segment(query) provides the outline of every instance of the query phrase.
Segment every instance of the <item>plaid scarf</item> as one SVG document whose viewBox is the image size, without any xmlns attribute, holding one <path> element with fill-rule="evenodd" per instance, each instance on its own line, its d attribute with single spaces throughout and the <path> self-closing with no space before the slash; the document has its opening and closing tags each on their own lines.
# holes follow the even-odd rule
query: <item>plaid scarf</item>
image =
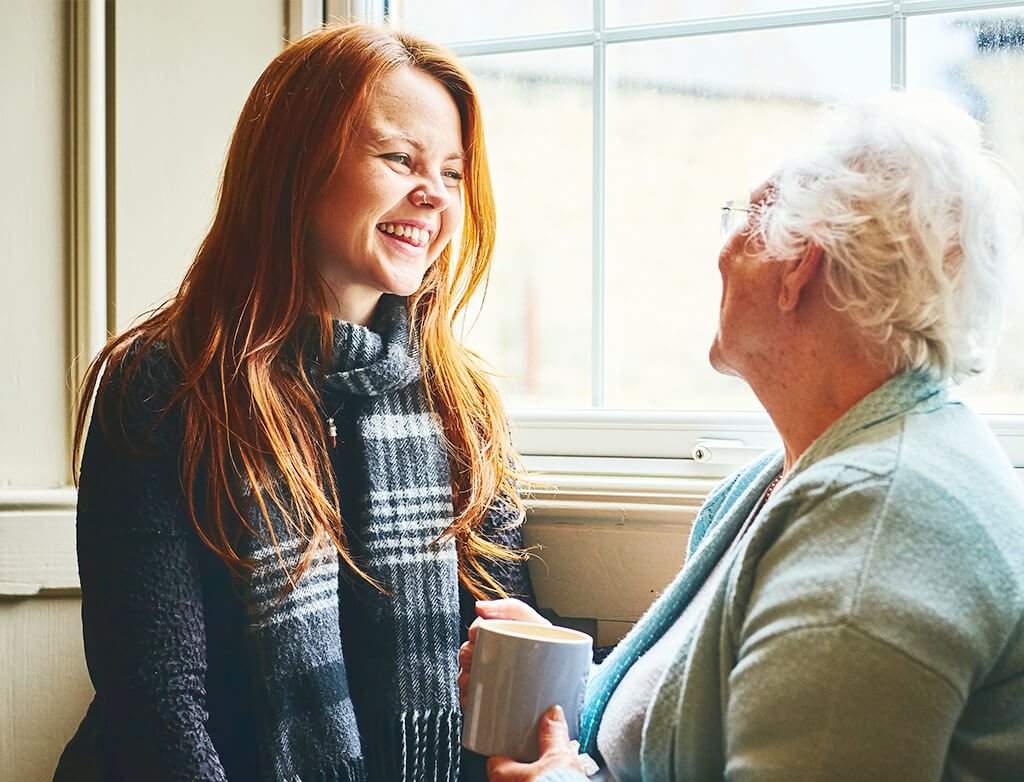
<svg viewBox="0 0 1024 782">
<path fill-rule="evenodd" d="M 335 321 L 334 354 L 325 371 L 321 399 L 325 417 L 333 417 L 339 430 L 336 450 L 330 449 L 350 550 L 365 571 L 387 590 L 385 594 L 339 566 L 334 552 L 325 555 L 282 600 L 280 596 L 287 579 L 278 551 L 290 571 L 303 551 L 303 541 L 287 533 L 279 508 L 267 504 L 279 548 L 265 538 L 252 540 L 249 554 L 256 566 L 246 584 L 244 597 L 250 607 L 249 647 L 253 662 L 259 723 L 263 726 L 262 769 L 265 782 L 332 782 L 343 780 L 457 780 L 461 723 L 456 683 L 459 634 L 457 560 L 453 541 L 441 546 L 434 542 L 454 518 L 447 454 L 438 423 L 429 411 L 416 347 L 409 342 L 408 317 L 403 298 L 384 296 L 372 329 Z M 267 528 L 255 502 L 248 521 L 254 530 Z"/>
</svg>

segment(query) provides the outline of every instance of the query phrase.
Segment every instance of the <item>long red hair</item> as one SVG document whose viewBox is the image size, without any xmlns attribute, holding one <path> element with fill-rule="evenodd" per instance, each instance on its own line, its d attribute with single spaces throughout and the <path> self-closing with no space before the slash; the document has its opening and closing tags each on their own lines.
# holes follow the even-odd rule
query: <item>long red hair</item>
<svg viewBox="0 0 1024 782">
<path fill-rule="evenodd" d="M 418 340 L 430 402 L 441 421 L 449 450 L 455 517 L 447 532 L 457 543 L 460 579 L 476 597 L 505 593 L 484 567 L 488 560 L 521 559 L 524 555 L 488 541 L 478 533 L 488 509 L 498 501 L 521 519 L 523 508 L 514 488 L 517 464 L 499 397 L 476 356 L 455 338 L 456 320 L 488 276 L 495 235 L 495 212 L 478 101 L 468 73 L 444 49 L 411 36 L 358 24 L 322 28 L 288 47 L 268 66 L 254 86 L 240 115 L 228 152 L 214 221 L 177 293 L 168 302 L 109 342 L 86 372 L 76 416 L 75 457 L 77 464 L 85 435 L 90 399 L 103 394 L 110 376 L 103 367 L 125 366 L 124 383 L 145 351 L 156 341 L 164 343 L 183 378 L 171 402 L 180 406 L 183 424 L 182 483 L 195 527 L 203 541 L 234 569 L 249 565 L 236 553 L 237 523 L 246 516 L 232 490 L 239 476 L 248 481 L 266 518 L 265 501 L 284 509 L 290 529 L 310 543 L 291 575 L 294 584 L 323 546 L 332 546 L 357 573 L 363 573 L 348 554 L 313 381 L 304 370 L 303 352 L 309 348 L 310 312 L 320 317 L 319 356 L 329 356 L 331 327 L 323 284 L 304 247 L 311 211 L 347 145 L 370 93 L 383 76 L 400 67 L 413 67 L 437 79 L 451 93 L 460 113 L 465 159 L 464 192 L 465 214 L 455 258 L 451 244 L 445 248 L 409 301 L 412 339 Z M 131 360 L 127 353 L 137 342 L 140 349 Z"/>
</svg>

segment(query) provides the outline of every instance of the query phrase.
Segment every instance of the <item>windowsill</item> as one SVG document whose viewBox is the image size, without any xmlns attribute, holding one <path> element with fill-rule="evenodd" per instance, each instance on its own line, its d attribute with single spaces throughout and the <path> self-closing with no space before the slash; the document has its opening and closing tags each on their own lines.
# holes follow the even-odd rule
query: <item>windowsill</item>
<svg viewBox="0 0 1024 782">
<path fill-rule="evenodd" d="M 75 547 L 75 513 L 76 491 L 72 486 L 46 489 L 0 489 L 0 599 L 8 599 L 79 594 L 78 568 Z"/>
<path fill-rule="evenodd" d="M 527 490 L 525 500 L 529 514 L 527 538 L 540 533 L 542 538 L 558 534 L 556 530 L 577 529 L 658 532 L 678 537 L 688 534 L 689 525 L 714 480 L 683 478 L 673 474 L 671 460 L 606 460 L 574 459 L 570 461 L 547 458 L 524 460 L 538 484 Z M 79 594 L 75 530 L 76 491 L 72 486 L 48 489 L 0 489 L 0 599 L 19 599 Z M 628 468 L 645 467 L 650 475 L 626 474 Z"/>
<path fill-rule="evenodd" d="M 524 464 L 536 483 L 524 493 L 528 512 L 527 539 L 563 534 L 577 536 L 571 540 L 583 541 L 582 531 L 610 531 L 677 538 L 687 535 L 693 519 L 718 477 L 692 475 L 701 466 L 691 460 L 600 457 L 533 457 L 524 457 Z M 43 489 L 0 489 L 0 600 L 79 594 L 75 531 L 76 491 L 72 486 Z M 1024 467 L 1015 471 L 1024 484 Z"/>
</svg>

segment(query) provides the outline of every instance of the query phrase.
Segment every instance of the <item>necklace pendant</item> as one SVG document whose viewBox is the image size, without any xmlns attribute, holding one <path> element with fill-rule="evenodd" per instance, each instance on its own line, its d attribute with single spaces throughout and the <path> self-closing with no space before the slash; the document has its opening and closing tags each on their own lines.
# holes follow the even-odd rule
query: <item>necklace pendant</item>
<svg viewBox="0 0 1024 782">
<path fill-rule="evenodd" d="M 337 446 L 337 429 L 335 425 L 334 418 L 330 417 L 328 420 L 328 435 L 330 439 L 331 447 L 336 448 Z"/>
</svg>

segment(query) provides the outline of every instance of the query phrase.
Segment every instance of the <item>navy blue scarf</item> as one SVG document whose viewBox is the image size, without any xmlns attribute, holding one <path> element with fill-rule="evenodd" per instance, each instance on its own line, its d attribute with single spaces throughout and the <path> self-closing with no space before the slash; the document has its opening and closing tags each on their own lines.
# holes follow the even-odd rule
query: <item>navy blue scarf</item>
<svg viewBox="0 0 1024 782">
<path fill-rule="evenodd" d="M 453 518 L 451 482 L 445 446 L 427 403 L 416 346 L 410 343 L 404 300 L 384 296 L 372 329 L 335 322 L 334 354 L 324 372 L 322 404 L 326 417 L 335 418 L 339 442 L 331 452 L 350 550 L 365 571 L 388 591 L 382 592 L 341 567 L 333 551 L 326 554 L 282 600 L 279 596 L 288 579 L 279 556 L 290 571 L 303 553 L 303 541 L 288 533 L 279 508 L 267 505 L 278 546 L 265 534 L 251 540 L 248 554 L 256 564 L 244 590 L 250 609 L 249 646 L 254 665 L 258 723 L 264 726 L 262 769 L 265 782 L 334 782 L 338 780 L 457 780 L 461 723 L 456 683 L 459 634 L 457 560 L 454 542 L 436 543 Z M 253 529 L 268 529 L 255 502 L 248 521 Z"/>
</svg>

